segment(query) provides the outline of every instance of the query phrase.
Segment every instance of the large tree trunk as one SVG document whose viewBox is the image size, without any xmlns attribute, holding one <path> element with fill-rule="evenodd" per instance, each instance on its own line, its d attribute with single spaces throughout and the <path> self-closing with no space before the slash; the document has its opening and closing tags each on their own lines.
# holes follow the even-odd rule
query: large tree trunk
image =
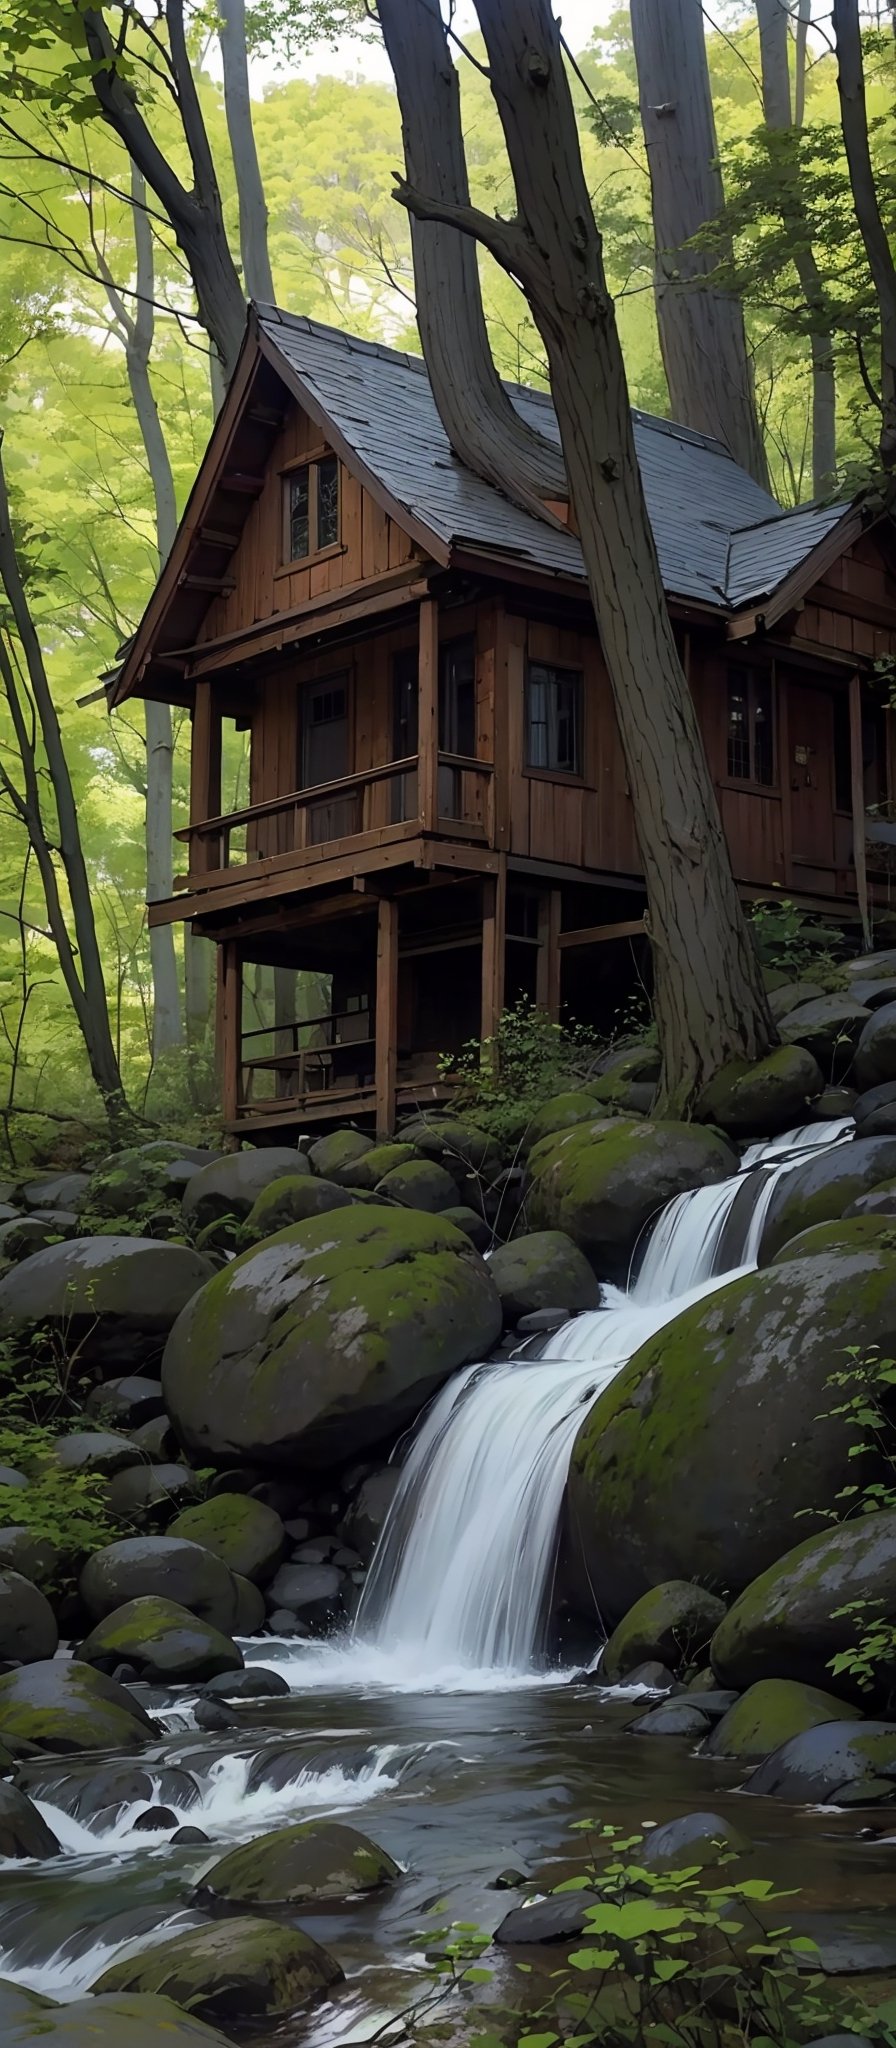
<svg viewBox="0 0 896 2048">
<path fill-rule="evenodd" d="M 418 326 L 443 426 L 455 453 L 479 474 L 518 499 L 564 499 L 568 486 L 560 448 L 527 427 L 512 405 L 495 367 L 485 321 L 475 243 L 435 220 L 411 220 Z M 461 119 L 458 79 L 443 26 L 439 0 L 380 0 L 378 16 L 395 79 L 401 112 L 406 173 L 413 187 L 450 203 L 468 204 L 469 188 Z"/>
<path fill-rule="evenodd" d="M 43 656 L 23 585 L 13 533 L 4 470 L 0 458 L 0 585 L 5 593 L 24 660 L 54 802 L 57 827 L 52 839 L 44 823 L 37 761 L 31 724 L 23 709 L 13 665 L 4 649 L 0 650 L 0 669 L 22 768 L 24 794 L 17 797 L 10 779 L 3 770 L 4 784 L 27 829 L 42 879 L 49 923 L 64 980 L 86 1048 L 91 1071 L 111 1121 L 118 1124 L 128 1112 L 112 1034 L 89 881 L 81 843 L 75 799 Z M 74 928 L 73 946 L 58 886 L 54 856 L 54 841 L 65 877 Z"/>
<path fill-rule="evenodd" d="M 650 172 L 656 257 L 655 284 L 659 334 L 673 418 L 692 428 L 717 437 L 760 483 L 768 485 L 767 465 L 755 404 L 741 301 L 708 280 L 718 261 L 718 253 L 686 246 L 705 224 L 718 218 L 724 198 L 720 171 L 700 0 L 631 0 L 631 24 L 638 76 L 641 116 Z"/>
<path fill-rule="evenodd" d="M 133 85 L 118 67 L 118 53 L 100 9 L 89 6 L 77 9 L 92 64 L 91 84 L 103 116 L 116 133 L 163 208 L 186 259 L 194 285 L 201 320 L 209 336 L 226 381 L 232 376 L 245 330 L 246 315 L 244 293 L 228 244 L 219 188 L 198 97 L 184 29 L 183 0 L 165 0 L 172 78 L 193 172 L 193 188 L 189 191 L 181 182 L 161 147 L 157 144 L 141 112 Z"/>
<path fill-rule="evenodd" d="M 247 295 L 258 302 L 276 303 L 268 245 L 268 215 L 253 126 L 246 41 L 245 0 L 218 0 L 219 39 L 222 61 L 226 120 L 237 186 L 243 280 Z"/>
<path fill-rule="evenodd" d="M 557 23 L 547 0 L 476 0 L 516 189 L 519 219 L 500 222 L 471 208 L 447 206 L 405 186 L 400 195 L 418 217 L 445 218 L 480 239 L 523 287 L 545 345 L 576 517 L 624 752 L 647 891 L 656 976 L 656 1009 L 663 1060 L 662 1102 L 667 1112 L 687 1113 L 709 1079 L 732 1058 L 756 1059 L 776 1040 L 761 975 L 738 898 L 691 695 L 676 652 L 635 452 L 628 391 L 614 311 L 603 268 L 602 247 L 587 189 Z"/>
<path fill-rule="evenodd" d="M 759 32 L 764 119 L 770 135 L 770 155 L 782 224 L 787 234 L 804 303 L 813 322 L 809 339 L 812 379 L 812 444 L 813 494 L 818 497 L 829 493 L 836 480 L 836 390 L 833 341 L 827 316 L 826 293 L 810 235 L 802 187 L 797 138 L 802 117 L 795 122 L 792 115 L 789 58 L 789 8 L 784 0 L 755 0 Z"/>
<path fill-rule="evenodd" d="M 833 23 L 836 46 L 842 126 L 854 205 L 879 305 L 881 344 L 881 416 L 880 457 L 885 470 L 896 468 L 896 267 L 880 211 L 869 141 L 858 0 L 833 0 Z"/>
</svg>

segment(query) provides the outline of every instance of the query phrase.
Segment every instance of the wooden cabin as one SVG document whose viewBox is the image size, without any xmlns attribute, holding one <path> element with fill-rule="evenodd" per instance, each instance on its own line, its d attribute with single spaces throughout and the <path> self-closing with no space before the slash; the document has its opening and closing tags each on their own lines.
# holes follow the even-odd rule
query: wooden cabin
<svg viewBox="0 0 896 2048">
<path fill-rule="evenodd" d="M 386 1134 L 399 1111 L 444 1099 L 438 1056 L 493 1030 L 505 1002 L 526 992 L 550 1011 L 610 1024 L 643 937 L 644 896 L 627 782 L 579 544 L 558 510 L 524 511 L 465 469 L 448 448 L 422 361 L 271 308 L 252 308 L 243 352 L 167 564 L 108 695 L 115 706 L 133 694 L 188 708 L 192 722 L 192 800 L 174 899 L 150 904 L 150 923 L 184 919 L 217 946 L 219 1055 L 226 1127 L 255 1137 L 355 1118 Z M 886 819 L 892 769 L 886 695 L 873 664 L 896 653 L 896 558 L 892 525 L 843 503 L 784 511 L 712 440 L 658 418 L 634 415 L 638 452 L 672 618 L 698 709 L 736 876 L 746 898 L 783 889 L 799 903 L 842 915 L 888 901 L 887 874 L 866 876 L 866 813 Z M 249 1024 L 243 988 L 260 966 L 318 975 L 320 1015 Z M 549 397 L 517 387 L 512 400 L 545 434 L 558 435 Z M 226 769 L 238 746 L 243 781 Z"/>
</svg>

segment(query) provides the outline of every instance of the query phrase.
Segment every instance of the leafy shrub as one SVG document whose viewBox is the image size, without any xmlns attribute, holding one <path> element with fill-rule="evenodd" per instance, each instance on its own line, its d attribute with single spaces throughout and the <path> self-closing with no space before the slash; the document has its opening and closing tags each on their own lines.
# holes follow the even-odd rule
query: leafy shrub
<svg viewBox="0 0 896 2048">
<path fill-rule="evenodd" d="M 789 899 L 783 896 L 751 904 L 749 914 L 752 937 L 762 966 L 795 980 L 809 978 L 828 990 L 835 990 L 844 979 L 836 963 L 844 950 L 844 937 L 840 930 L 824 920 L 802 910 Z"/>
<path fill-rule="evenodd" d="M 495 1036 L 485 1041 L 471 1040 L 457 1053 L 440 1057 L 439 1074 L 455 1083 L 454 1108 L 504 1145 L 516 1145 L 537 1110 L 556 1094 L 581 1085 L 593 1073 L 598 1057 L 608 1045 L 586 1026 L 559 1024 L 524 997 L 503 1012 Z"/>
<path fill-rule="evenodd" d="M 67 1359 L 50 1334 L 35 1332 L 28 1346 L 0 1345 L 0 1465 L 20 1470 L 29 1482 L 28 1487 L 0 1486 L 0 1528 L 22 1526 L 53 1545 L 59 1557 L 58 1586 L 67 1585 L 85 1557 L 123 1533 L 121 1524 L 108 1512 L 107 1483 L 101 1475 L 64 1470 L 55 1459 L 55 1447 L 61 1435 L 86 1426 L 77 1395 L 76 1361 Z"/>
</svg>

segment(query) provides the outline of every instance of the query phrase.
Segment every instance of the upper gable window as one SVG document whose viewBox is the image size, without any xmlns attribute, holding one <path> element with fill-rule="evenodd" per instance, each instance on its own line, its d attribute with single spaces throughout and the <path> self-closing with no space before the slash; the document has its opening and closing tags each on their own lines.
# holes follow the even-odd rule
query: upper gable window
<svg viewBox="0 0 896 2048">
<path fill-rule="evenodd" d="M 338 543 L 340 531 L 339 466 L 337 457 L 326 455 L 290 472 L 284 479 L 284 556 L 287 561 L 299 561 L 309 558 Z"/>
</svg>

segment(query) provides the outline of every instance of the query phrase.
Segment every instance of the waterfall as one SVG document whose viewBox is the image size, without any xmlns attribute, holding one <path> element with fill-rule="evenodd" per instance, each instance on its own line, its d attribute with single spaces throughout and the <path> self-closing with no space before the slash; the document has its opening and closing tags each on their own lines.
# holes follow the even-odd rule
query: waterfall
<svg viewBox="0 0 896 2048">
<path fill-rule="evenodd" d="M 513 1359 L 468 1367 L 448 1384 L 429 1409 L 408 1458 L 362 1596 L 354 1633 L 426 1685 L 435 1673 L 516 1674 L 533 1669 L 542 1641 L 570 1454 L 584 1412 L 640 1346 L 687 1306 L 754 1267 L 769 1205 L 781 1178 L 813 1153 L 852 1138 L 853 1124 L 841 1121 L 810 1125 L 746 1150 L 739 1173 L 723 1183 L 678 1196 L 663 1209 L 651 1231 L 639 1268 L 626 1293 L 606 1285 L 600 1309 L 577 1316 L 550 1337 L 536 1359 Z"/>
</svg>

